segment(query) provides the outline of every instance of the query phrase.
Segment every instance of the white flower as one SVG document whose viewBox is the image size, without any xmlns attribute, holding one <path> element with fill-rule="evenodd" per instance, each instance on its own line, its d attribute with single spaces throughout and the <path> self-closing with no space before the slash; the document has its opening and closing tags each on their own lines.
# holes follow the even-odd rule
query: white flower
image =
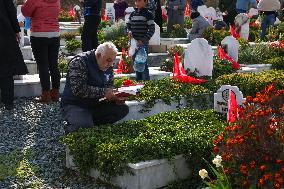
<svg viewBox="0 0 284 189">
<path fill-rule="evenodd" d="M 213 164 L 215 164 L 217 168 L 220 167 L 222 167 L 221 161 L 222 163 L 222 157 L 219 155 L 218 155 L 212 160 Z"/>
<path fill-rule="evenodd" d="M 208 177 L 208 172 L 204 169 L 203 169 L 199 171 L 199 175 L 202 179 L 206 179 L 204 178 Z"/>
</svg>

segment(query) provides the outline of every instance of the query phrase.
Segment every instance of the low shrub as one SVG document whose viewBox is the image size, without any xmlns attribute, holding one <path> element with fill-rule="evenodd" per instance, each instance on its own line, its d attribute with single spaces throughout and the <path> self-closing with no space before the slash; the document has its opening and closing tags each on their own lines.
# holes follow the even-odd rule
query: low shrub
<svg viewBox="0 0 284 189">
<path fill-rule="evenodd" d="M 120 21 L 114 24 L 109 27 L 104 28 L 103 31 L 105 36 L 104 37 L 106 41 L 112 41 L 122 37 L 127 37 L 126 35 L 126 31 L 125 29 L 126 25 L 124 21 L 122 20 L 120 20 Z"/>
<path fill-rule="evenodd" d="M 203 34 L 203 37 L 207 40 L 210 45 L 215 46 L 221 45 L 221 42 L 225 37 L 230 35 L 230 32 L 224 29 L 222 30 L 216 30 L 212 27 L 208 27 Z"/>
<path fill-rule="evenodd" d="M 284 58 L 283 56 L 281 57 L 277 57 L 270 59 L 269 59 L 265 62 L 272 65 L 272 69 L 280 70 L 284 70 Z"/>
<path fill-rule="evenodd" d="M 172 78 L 163 78 L 165 79 L 157 80 L 153 80 L 146 82 L 144 87 L 140 90 L 138 95 L 131 100 L 146 101 L 146 103 L 144 106 L 144 110 L 141 111 L 146 111 L 151 108 L 153 107 L 157 100 L 161 100 L 167 104 L 171 104 L 171 102 L 178 102 L 184 97 L 188 99 L 188 100 L 195 97 L 199 97 L 204 95 L 210 93 L 210 91 L 204 87 L 200 85 L 196 85 L 188 83 L 180 83 L 176 81 L 172 80 Z"/>
<path fill-rule="evenodd" d="M 161 34 L 161 37 L 164 38 L 185 38 L 187 37 L 187 33 L 185 29 L 184 28 L 180 28 L 182 27 L 178 24 L 176 24 L 175 26 L 174 24 L 172 31 L 170 32 L 165 32 Z"/>
<path fill-rule="evenodd" d="M 267 62 L 265 61 L 276 56 L 278 56 L 276 52 L 271 49 L 271 47 L 265 44 L 254 44 L 256 45 L 252 47 L 248 45 L 242 45 L 240 50 L 238 63 L 249 64 L 263 64 Z"/>
<path fill-rule="evenodd" d="M 76 33 L 68 32 L 67 33 L 61 34 L 60 37 L 61 39 L 65 39 L 67 41 L 71 41 L 69 40 L 75 39 L 75 38 L 77 34 Z"/>
<path fill-rule="evenodd" d="M 226 85 L 238 86 L 239 88 L 242 92 L 244 96 L 252 96 L 256 94 L 257 92 L 262 91 L 265 87 L 266 86 L 272 83 L 274 83 L 277 89 L 283 89 L 284 87 L 284 71 L 280 70 L 272 70 L 268 71 L 263 71 L 259 73 L 246 73 L 248 74 L 242 73 L 235 73 L 227 75 L 224 75 L 217 78 L 216 81 L 217 86 Z"/>
<path fill-rule="evenodd" d="M 78 49 L 82 47 L 82 42 L 78 41 L 74 39 L 70 39 L 72 40 L 66 42 L 66 48 L 68 52 L 69 53 L 73 53 Z"/>
<path fill-rule="evenodd" d="M 139 121 L 129 121 L 113 125 L 108 125 L 97 127 L 90 129 L 83 129 L 65 136 L 62 141 L 69 149 L 74 158 L 74 162 L 81 172 L 86 173 L 92 168 L 96 168 L 102 174 L 103 178 L 107 180 L 114 176 L 121 175 L 129 171 L 126 164 L 156 159 L 161 159 L 166 158 L 170 159 L 177 155 L 182 154 L 189 158 L 188 160 L 191 166 L 195 166 L 197 164 L 190 158 L 193 153 L 196 160 L 203 161 L 200 159 L 209 157 L 213 146 L 212 139 L 217 136 L 224 127 L 224 123 L 212 110 L 202 111 L 187 109 L 183 109 L 178 111 L 162 113 Z"/>
</svg>

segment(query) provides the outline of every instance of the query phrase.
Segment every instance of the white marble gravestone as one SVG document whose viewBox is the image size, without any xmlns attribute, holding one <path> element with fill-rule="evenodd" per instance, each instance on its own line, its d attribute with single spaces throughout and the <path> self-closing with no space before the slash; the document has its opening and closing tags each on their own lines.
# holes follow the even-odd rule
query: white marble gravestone
<svg viewBox="0 0 284 189">
<path fill-rule="evenodd" d="M 149 45 L 160 45 L 160 28 L 155 22 L 155 32 L 153 36 L 151 38 L 149 42 Z"/>
<path fill-rule="evenodd" d="M 208 7 L 205 5 L 201 6 L 199 6 L 198 9 L 197 9 L 201 16 L 205 17 L 211 26 L 213 26 L 213 21 L 218 19 L 217 13 L 215 9 L 212 7 Z"/>
<path fill-rule="evenodd" d="M 191 71 L 192 72 L 196 70 L 198 71 L 197 75 L 200 76 L 212 76 L 213 66 L 213 52 L 212 48 L 208 43 L 208 41 L 202 38 L 198 38 L 194 40 L 188 46 L 187 50 L 185 52 L 185 58 L 184 65 L 185 69 L 190 69 Z"/>
<path fill-rule="evenodd" d="M 228 36 L 224 38 L 221 42 L 222 45 L 226 45 L 227 47 L 228 55 L 236 61 L 238 61 L 238 54 L 240 45 L 238 41 L 239 40 L 237 40 L 232 36 Z"/>
<path fill-rule="evenodd" d="M 228 103 L 230 91 L 231 89 L 235 95 L 238 106 L 242 106 L 244 101 L 245 101 L 245 98 L 243 98 L 243 94 L 242 93 L 237 86 L 226 85 L 222 85 L 220 89 L 217 90 L 217 93 L 214 93 L 214 111 L 224 114 L 226 114 L 228 111 Z"/>
<path fill-rule="evenodd" d="M 114 23 L 115 21 L 115 14 L 114 3 L 106 3 L 106 14 L 111 22 Z"/>
</svg>

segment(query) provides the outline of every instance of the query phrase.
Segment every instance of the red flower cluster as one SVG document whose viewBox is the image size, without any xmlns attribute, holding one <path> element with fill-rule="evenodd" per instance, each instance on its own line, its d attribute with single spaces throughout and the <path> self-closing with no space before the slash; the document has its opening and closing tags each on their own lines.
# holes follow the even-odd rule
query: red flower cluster
<svg viewBox="0 0 284 189">
<path fill-rule="evenodd" d="M 246 98 L 245 107 L 239 111 L 240 118 L 235 123 L 229 124 L 221 134 L 213 141 L 214 147 L 213 152 L 221 155 L 224 162 L 224 170 L 231 170 L 226 173 L 234 186 L 243 186 L 243 188 L 249 188 L 252 186 L 258 186 L 258 188 L 271 188 L 279 189 L 284 186 L 284 182 L 283 178 L 284 174 L 284 90 L 276 90 L 275 86 L 271 85 L 266 87 L 264 91 L 257 93 L 255 97 L 249 96 Z"/>
</svg>

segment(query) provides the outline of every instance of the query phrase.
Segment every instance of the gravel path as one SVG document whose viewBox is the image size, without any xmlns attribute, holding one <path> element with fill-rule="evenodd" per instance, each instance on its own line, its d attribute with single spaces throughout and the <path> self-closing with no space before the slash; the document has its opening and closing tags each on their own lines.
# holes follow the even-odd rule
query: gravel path
<svg viewBox="0 0 284 189">
<path fill-rule="evenodd" d="M 63 125 L 64 125 L 60 112 L 59 103 L 43 104 L 38 103 L 33 99 L 17 99 L 15 102 L 15 109 L 12 111 L 6 111 L 1 104 L 0 107 L 0 156 L 6 155 L 18 149 L 21 155 L 25 154 L 21 160 L 26 160 L 24 165 L 29 165 L 25 167 L 22 165 L 20 169 L 26 170 L 22 172 L 17 169 L 17 175 L 12 175 L 0 181 L 0 189 L 9 188 L 97 188 L 103 188 L 101 187 L 96 187 L 93 181 L 89 178 L 79 177 L 76 173 L 65 168 L 65 148 L 59 141 L 60 137 L 64 135 Z M 0 172 L 0 180 L 1 178 L 1 170 Z"/>
</svg>

